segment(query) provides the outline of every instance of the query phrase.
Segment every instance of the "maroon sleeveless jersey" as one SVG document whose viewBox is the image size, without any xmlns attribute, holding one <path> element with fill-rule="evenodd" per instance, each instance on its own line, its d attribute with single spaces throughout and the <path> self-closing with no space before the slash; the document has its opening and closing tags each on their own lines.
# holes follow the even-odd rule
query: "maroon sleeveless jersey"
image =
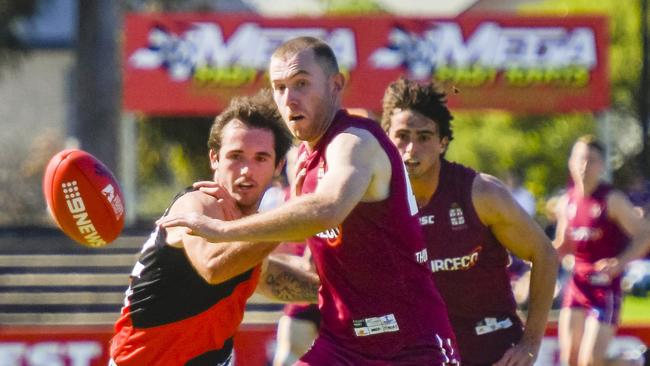
<svg viewBox="0 0 650 366">
<path fill-rule="evenodd" d="M 488 227 L 481 222 L 472 204 L 472 184 L 478 172 L 441 158 L 441 168 L 437 190 L 426 205 L 420 209 L 420 223 L 424 233 L 430 259 L 429 263 L 436 285 L 448 307 L 449 316 L 457 338 L 463 364 L 490 364 L 497 361 L 512 344 L 518 342 L 522 334 L 522 325 L 516 313 L 516 306 L 507 270 L 509 259 L 507 251 L 494 236 Z"/>
<path fill-rule="evenodd" d="M 594 270 L 592 265 L 600 259 L 614 257 L 621 253 L 625 248 L 629 240 L 625 233 L 621 230 L 617 223 L 608 218 L 607 207 L 607 197 L 613 188 L 606 184 L 600 184 L 592 194 L 586 197 L 581 197 L 574 188 L 568 191 L 568 201 L 565 213 L 568 219 L 565 239 L 569 242 L 574 249 L 575 261 L 573 280 L 582 283 L 600 286 L 604 285 L 611 286 L 620 292 L 620 276 L 610 281 L 602 280 Z"/>
<path fill-rule="evenodd" d="M 339 111 L 331 125 L 312 151 L 308 152 L 304 144 L 300 147 L 299 157 L 306 158 L 304 165 L 307 171 L 303 187 L 303 194 L 314 192 L 321 177 L 328 169 L 325 153 L 328 145 L 338 134 L 351 127 L 367 130 L 374 136 L 389 157 L 392 171 L 389 197 L 382 201 L 369 203 L 360 202 L 338 227 L 327 230 L 308 239 L 314 262 L 321 281 L 319 293 L 319 306 L 323 317 L 319 336 L 344 349 L 361 354 L 371 359 L 390 359 L 409 347 L 425 348 L 439 345 L 441 340 L 448 342 L 453 338 L 443 301 L 437 291 L 426 266 L 426 250 L 415 213 L 416 208 L 409 204 L 410 187 L 407 183 L 404 167 L 398 152 L 378 123 L 369 119 L 349 115 L 344 111 Z"/>
</svg>

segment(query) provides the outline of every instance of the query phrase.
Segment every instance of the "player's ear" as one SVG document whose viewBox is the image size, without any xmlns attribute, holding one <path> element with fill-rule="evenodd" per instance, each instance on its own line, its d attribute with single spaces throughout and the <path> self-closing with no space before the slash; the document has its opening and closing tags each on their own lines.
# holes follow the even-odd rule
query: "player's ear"
<svg viewBox="0 0 650 366">
<path fill-rule="evenodd" d="M 218 165 L 218 154 L 215 150 L 211 148 L 209 151 L 210 166 L 212 170 L 216 170 Z"/>
<path fill-rule="evenodd" d="M 342 73 L 338 72 L 332 76 L 333 80 L 333 86 L 335 91 L 339 93 L 342 91 L 346 81 L 344 76 Z"/>
<path fill-rule="evenodd" d="M 275 168 L 274 175 L 275 178 L 279 177 L 281 174 L 283 170 L 286 163 L 286 158 L 282 158 L 277 164 Z"/>
<path fill-rule="evenodd" d="M 446 136 L 441 139 L 442 151 L 442 153 L 446 153 L 446 152 L 448 148 L 449 140 L 450 139 Z"/>
</svg>

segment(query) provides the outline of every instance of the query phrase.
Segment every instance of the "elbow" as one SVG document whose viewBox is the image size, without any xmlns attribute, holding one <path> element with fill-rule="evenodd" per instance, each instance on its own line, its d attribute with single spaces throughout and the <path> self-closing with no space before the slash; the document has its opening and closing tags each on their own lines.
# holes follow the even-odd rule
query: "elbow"
<svg viewBox="0 0 650 366">
<path fill-rule="evenodd" d="M 228 274 L 223 270 L 223 266 L 219 264 L 216 260 L 212 259 L 205 262 L 197 272 L 204 280 L 207 284 L 212 285 L 216 285 L 224 282 L 229 279 Z"/>
</svg>

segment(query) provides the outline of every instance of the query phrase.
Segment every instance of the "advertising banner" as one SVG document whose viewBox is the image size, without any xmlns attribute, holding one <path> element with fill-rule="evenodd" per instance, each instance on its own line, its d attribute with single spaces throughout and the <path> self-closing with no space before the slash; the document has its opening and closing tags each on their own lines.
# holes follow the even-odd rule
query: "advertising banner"
<svg viewBox="0 0 650 366">
<path fill-rule="evenodd" d="M 449 105 L 455 109 L 501 109 L 519 113 L 560 113 L 576 111 L 598 111 L 608 108 L 609 94 L 607 55 L 608 47 L 607 21 L 604 16 L 551 17 L 506 15 L 484 16 L 464 16 L 452 19 L 383 17 L 264 18 L 259 16 L 206 13 L 186 14 L 152 13 L 148 14 L 131 14 L 126 17 L 123 59 L 124 83 L 124 108 L 130 111 L 156 115 L 212 115 L 219 112 L 233 96 L 251 94 L 269 85 L 267 71 L 270 55 L 278 45 L 290 38 L 306 35 L 323 39 L 333 48 L 347 81 L 343 97 L 344 106 L 380 111 L 384 90 L 390 82 L 401 76 L 424 82 L 437 80 L 449 96 Z"/>
</svg>

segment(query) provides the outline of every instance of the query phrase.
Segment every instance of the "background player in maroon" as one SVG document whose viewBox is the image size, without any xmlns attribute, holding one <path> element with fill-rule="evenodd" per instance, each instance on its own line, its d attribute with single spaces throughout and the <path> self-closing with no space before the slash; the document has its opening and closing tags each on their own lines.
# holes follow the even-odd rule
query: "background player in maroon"
<svg viewBox="0 0 650 366">
<path fill-rule="evenodd" d="M 307 240 L 320 278 L 319 303 L 322 319 L 319 335 L 312 348 L 300 359 L 299 365 L 442 365 L 457 363 L 457 353 L 453 348 L 453 337 L 442 300 L 436 290 L 426 265 L 426 250 L 415 214 L 417 209 L 410 193 L 403 165 L 398 152 L 376 122 L 365 118 L 352 116 L 340 108 L 340 97 L 345 83 L 332 50 L 324 42 L 308 37 L 300 37 L 284 43 L 273 53 L 269 73 L 276 103 L 288 127 L 296 137 L 303 141 L 299 154 L 300 174 L 304 174 L 302 195 L 273 210 L 233 221 L 221 221 L 195 214 L 169 216 L 159 221 L 163 227 L 186 226 L 194 233 L 218 241 Z"/>
<path fill-rule="evenodd" d="M 443 159 L 453 135 L 450 124 L 452 117 L 446 106 L 445 95 L 437 90 L 435 84 L 422 84 L 404 79 L 399 79 L 388 86 L 384 96 L 382 125 L 402 155 L 420 210 L 420 221 L 428 247 L 430 264 L 436 284 L 448 306 L 449 316 L 457 338 L 463 365 L 532 365 L 539 349 L 552 299 L 557 263 L 557 256 L 544 232 L 514 200 L 505 187 L 495 178 Z M 531 300 L 526 325 L 522 332 L 506 268 L 508 264 L 508 249 L 524 260 L 532 261 Z"/>
<path fill-rule="evenodd" d="M 272 258 L 260 265 L 263 259 L 277 244 L 265 243 L 253 246 L 249 243 L 237 243 L 227 246 L 212 245 L 200 237 L 189 235 L 179 228 L 155 229 L 143 248 L 142 253 L 131 275 L 131 282 L 121 315 L 115 326 L 116 333 L 111 343 L 111 357 L 117 366 L 146 365 L 166 366 L 196 365 L 226 366 L 232 363 L 232 338 L 242 320 L 246 300 L 252 294 L 261 279 L 259 291 L 281 300 L 314 301 L 318 282 L 316 276 L 290 267 Z M 191 191 L 178 196 L 166 213 L 199 212 L 219 219 L 231 219 L 256 212 L 263 193 L 282 168 L 284 155 L 291 144 L 291 138 L 275 108 L 271 99 L 258 96 L 254 98 L 236 98 L 224 112 L 215 119 L 208 142 L 210 163 L 214 171 L 214 180 L 221 185 L 221 200 L 199 191 Z"/>
<path fill-rule="evenodd" d="M 650 247 L 650 225 L 644 220 L 625 195 L 601 180 L 605 167 L 605 148 L 592 136 L 585 136 L 577 140 L 572 149 L 568 164 L 573 185 L 561 199 L 558 208 L 558 224 L 555 244 L 561 252 L 573 252 L 575 259 L 573 274 L 565 294 L 559 321 L 559 337 L 562 363 L 568 365 L 617 365 L 634 364 L 622 359 L 607 359 L 606 353 L 609 342 L 615 335 L 619 319 L 622 296 L 621 289 L 621 276 L 627 263 L 645 255 Z"/>
</svg>

